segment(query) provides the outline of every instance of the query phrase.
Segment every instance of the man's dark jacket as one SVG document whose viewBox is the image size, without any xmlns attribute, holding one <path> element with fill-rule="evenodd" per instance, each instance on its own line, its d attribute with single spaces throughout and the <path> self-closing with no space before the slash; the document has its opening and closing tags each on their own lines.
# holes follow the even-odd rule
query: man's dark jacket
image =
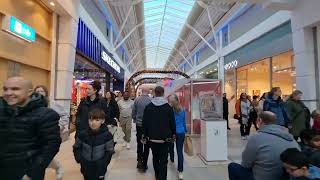
<svg viewBox="0 0 320 180">
<path fill-rule="evenodd" d="M 44 177 L 45 170 L 51 161 L 58 152 L 61 144 L 60 131 L 58 123 L 60 117 L 55 111 L 46 107 L 46 100 L 41 96 L 37 94 L 33 94 L 29 103 L 24 107 L 18 107 L 16 111 L 10 107 L 2 97 L 0 97 L 0 179 L 9 180 L 20 180 L 26 174 L 34 180 L 42 180 Z"/>
</svg>

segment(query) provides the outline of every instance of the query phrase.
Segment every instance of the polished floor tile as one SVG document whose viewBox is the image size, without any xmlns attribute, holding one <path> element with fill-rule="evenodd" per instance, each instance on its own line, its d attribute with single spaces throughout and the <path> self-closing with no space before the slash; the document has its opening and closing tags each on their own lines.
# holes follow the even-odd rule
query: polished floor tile
<svg viewBox="0 0 320 180">
<path fill-rule="evenodd" d="M 108 171 L 105 179 L 112 180 L 155 180 L 151 159 L 151 152 L 148 164 L 149 168 L 147 172 L 143 173 L 138 172 L 136 168 L 136 145 L 134 135 L 133 137 L 130 150 L 124 149 L 121 147 L 117 147 L 117 152 L 114 156 L 108 168 Z M 185 173 L 184 171 L 185 180 L 227 180 L 227 163 L 212 166 L 208 166 L 203 163 L 197 155 L 191 157 L 185 156 Z M 83 178 L 80 172 L 80 166 L 75 161 L 73 156 L 72 147 L 75 138 L 71 137 L 69 140 L 61 145 L 60 151 L 56 158 L 61 162 L 65 172 L 64 180 L 82 180 Z M 245 145 L 246 141 L 241 140 L 239 130 L 239 126 L 234 119 L 231 123 L 232 130 L 228 132 L 229 159 L 233 161 L 240 162 L 241 160 L 241 153 Z M 168 180 L 177 180 L 177 175 L 176 164 L 168 163 Z M 55 180 L 55 173 L 52 169 L 48 169 L 47 171 L 45 180 Z M 199 152 L 200 145 L 199 137 L 193 140 L 195 152 Z M 135 134 L 135 130 L 133 129 L 133 134 Z"/>
</svg>

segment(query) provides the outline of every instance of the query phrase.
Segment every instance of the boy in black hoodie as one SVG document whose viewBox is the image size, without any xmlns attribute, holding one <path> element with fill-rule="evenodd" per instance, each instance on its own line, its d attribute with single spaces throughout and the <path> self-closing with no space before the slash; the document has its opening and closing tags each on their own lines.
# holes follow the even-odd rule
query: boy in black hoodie
<svg viewBox="0 0 320 180">
<path fill-rule="evenodd" d="M 103 110 L 99 109 L 94 109 L 89 112 L 89 129 L 84 131 L 80 132 L 73 147 L 75 159 L 81 166 L 81 172 L 83 175 L 85 180 L 103 180 L 105 175 L 107 171 L 107 167 L 111 160 L 114 149 L 114 145 L 113 138 L 104 123 L 106 115 Z"/>
</svg>

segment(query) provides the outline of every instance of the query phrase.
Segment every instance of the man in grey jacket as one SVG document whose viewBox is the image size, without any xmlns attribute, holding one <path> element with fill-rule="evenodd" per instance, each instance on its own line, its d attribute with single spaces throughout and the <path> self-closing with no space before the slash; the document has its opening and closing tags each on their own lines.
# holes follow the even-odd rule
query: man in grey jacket
<svg viewBox="0 0 320 180">
<path fill-rule="evenodd" d="M 229 179 L 232 180 L 282 180 L 283 174 L 282 164 L 280 158 L 280 154 L 285 150 L 289 148 L 299 148 L 299 146 L 291 134 L 288 133 L 284 128 L 280 126 L 275 124 L 277 121 L 276 114 L 267 111 L 260 114 L 260 118 L 257 122 L 260 128 L 256 134 L 250 137 L 246 146 L 242 154 L 242 161 L 241 165 L 236 163 L 232 163 L 228 165 L 229 175 Z"/>
<path fill-rule="evenodd" d="M 142 138 L 143 131 L 142 128 L 142 120 L 144 112 L 146 106 L 151 103 L 151 99 L 148 95 L 149 91 L 144 87 L 142 87 L 142 92 L 141 96 L 137 97 L 134 103 L 132 111 L 132 117 L 135 124 L 136 122 L 136 127 L 137 147 L 137 159 L 138 163 L 137 164 L 137 168 L 145 172 L 147 169 L 147 165 L 149 153 L 149 149 L 148 144 L 144 144 L 141 142 Z"/>
</svg>

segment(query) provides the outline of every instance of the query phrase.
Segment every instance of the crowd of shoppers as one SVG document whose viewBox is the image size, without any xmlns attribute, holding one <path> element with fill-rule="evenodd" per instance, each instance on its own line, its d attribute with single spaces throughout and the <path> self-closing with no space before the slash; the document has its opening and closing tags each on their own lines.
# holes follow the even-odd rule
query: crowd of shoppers
<svg viewBox="0 0 320 180">
<path fill-rule="evenodd" d="M 266 179 L 293 180 L 303 179 L 307 180 L 316 179 L 320 179 L 320 132 L 319 130 L 320 110 L 315 110 L 311 113 L 302 100 L 303 93 L 298 90 L 293 91 L 291 95 L 285 100 L 281 99 L 282 93 L 280 87 L 274 87 L 270 92 L 266 93 L 257 101 L 258 97 L 254 96 L 252 101 L 248 103 L 248 97 L 243 93 L 236 104 L 237 113 L 235 116 L 240 122 L 240 127 L 241 135 L 247 135 L 251 125 L 257 119 L 257 133 L 249 137 L 246 147 L 242 154 L 242 164 L 232 163 L 228 166 L 230 180 L 239 180 L 243 179 L 262 180 Z M 248 131 L 244 131 L 243 128 L 247 122 L 247 112 L 249 108 L 252 115 L 249 115 L 249 122 Z M 254 110 L 257 115 L 253 115 Z M 311 123 L 311 118 L 314 121 Z"/>
</svg>

